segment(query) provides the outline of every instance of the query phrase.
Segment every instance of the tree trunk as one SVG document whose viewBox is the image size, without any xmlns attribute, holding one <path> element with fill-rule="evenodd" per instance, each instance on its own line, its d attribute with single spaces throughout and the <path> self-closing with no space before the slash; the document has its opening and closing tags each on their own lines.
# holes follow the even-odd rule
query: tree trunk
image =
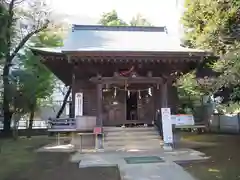
<svg viewBox="0 0 240 180">
<path fill-rule="evenodd" d="M 28 129 L 27 138 L 31 138 L 32 132 L 33 122 L 35 111 L 35 107 L 33 106 L 32 105 L 31 109 L 29 121 Z"/>
<path fill-rule="evenodd" d="M 11 37 L 13 21 L 14 12 L 13 12 L 15 0 L 11 0 L 8 6 L 8 15 L 6 28 L 5 33 L 6 47 L 7 49 L 6 50 L 5 61 L 3 71 L 3 89 L 4 87 L 3 94 L 3 104 L 4 118 L 4 122 L 3 135 L 6 137 L 10 137 L 11 135 L 11 120 L 12 114 L 10 111 L 10 106 L 9 87 L 9 75 L 11 63 L 13 58 L 11 58 Z"/>
<path fill-rule="evenodd" d="M 10 137 L 11 135 L 11 124 L 12 112 L 10 112 L 10 105 L 9 88 L 9 78 L 8 80 L 10 66 L 7 64 L 5 64 L 3 71 L 3 84 L 4 88 L 3 95 L 3 104 L 4 118 L 4 122 L 3 135 L 6 137 Z"/>
<path fill-rule="evenodd" d="M 18 139 L 18 127 L 21 116 L 19 115 L 21 114 L 15 113 L 12 115 L 13 119 L 13 126 L 12 131 L 13 139 L 16 140 Z"/>
<path fill-rule="evenodd" d="M 71 88 L 72 89 L 70 85 L 66 94 L 65 94 L 63 102 L 60 109 L 59 110 L 56 116 L 56 118 L 60 118 L 60 117 L 62 114 L 64 110 L 67 103 L 68 98 L 71 92 Z"/>
</svg>

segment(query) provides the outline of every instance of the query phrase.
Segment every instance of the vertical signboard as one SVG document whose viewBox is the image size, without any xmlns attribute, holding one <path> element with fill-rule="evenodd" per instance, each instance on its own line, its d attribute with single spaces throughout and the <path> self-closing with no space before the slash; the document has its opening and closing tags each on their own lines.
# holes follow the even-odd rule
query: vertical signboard
<svg viewBox="0 0 240 180">
<path fill-rule="evenodd" d="M 83 114 L 83 93 L 76 93 L 75 96 L 75 117 L 80 116 L 84 115 Z"/>
<path fill-rule="evenodd" d="M 170 108 L 161 108 L 162 120 L 163 137 L 164 143 L 167 144 L 172 144 L 173 142 L 173 137 L 172 124 L 171 113 Z"/>
</svg>

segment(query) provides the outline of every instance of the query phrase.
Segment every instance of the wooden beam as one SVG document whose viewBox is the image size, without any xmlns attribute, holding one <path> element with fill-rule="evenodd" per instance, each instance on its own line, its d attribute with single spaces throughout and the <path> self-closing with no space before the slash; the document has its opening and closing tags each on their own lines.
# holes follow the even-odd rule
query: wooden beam
<svg viewBox="0 0 240 180">
<path fill-rule="evenodd" d="M 121 77 L 101 77 L 103 78 L 94 77 L 90 78 L 90 81 L 96 83 L 106 83 L 110 84 L 125 83 L 125 82 L 132 83 L 147 84 L 145 83 L 150 84 L 161 84 L 162 82 L 162 77 L 123 77 L 119 76 Z"/>
<path fill-rule="evenodd" d="M 164 81 L 162 85 L 161 86 L 161 107 L 164 108 L 168 108 L 168 85 L 167 81 Z"/>
<path fill-rule="evenodd" d="M 103 85 L 102 83 L 98 83 L 96 87 L 98 88 L 96 88 L 97 92 L 97 115 L 96 124 L 98 127 L 102 127 L 103 123 L 103 115 L 102 117 L 103 112 L 102 109 L 103 111 L 102 104 L 102 97 L 103 99 L 102 94 Z"/>
<path fill-rule="evenodd" d="M 178 57 L 172 56 L 168 57 L 160 56 L 156 57 L 146 56 L 126 57 L 121 57 L 115 56 L 117 57 L 110 56 L 106 56 L 102 57 L 96 56 L 74 56 L 74 61 L 79 62 L 97 63 L 102 64 L 107 63 L 114 64 L 133 63 L 142 63 L 146 64 L 159 63 L 170 63 L 172 64 L 182 62 L 182 63 L 191 62 L 201 61 L 201 58 L 199 57 Z"/>
<path fill-rule="evenodd" d="M 87 56 L 105 56 L 103 57 L 110 56 L 127 56 L 131 57 L 135 56 L 139 57 L 146 56 L 154 57 L 158 56 L 169 57 L 175 56 L 173 57 L 181 57 L 179 56 L 186 57 L 196 57 L 207 56 L 211 56 L 212 54 L 213 53 L 205 52 L 192 52 L 174 51 L 71 51 L 73 52 L 68 51 L 64 52 L 64 50 L 62 53 L 67 55 L 70 54 L 74 56 L 82 56 L 80 57 Z"/>
<path fill-rule="evenodd" d="M 70 118 L 75 118 L 75 100 L 76 88 L 76 84 L 75 71 L 75 67 L 73 64 L 72 75 L 72 100 L 71 111 Z"/>
</svg>

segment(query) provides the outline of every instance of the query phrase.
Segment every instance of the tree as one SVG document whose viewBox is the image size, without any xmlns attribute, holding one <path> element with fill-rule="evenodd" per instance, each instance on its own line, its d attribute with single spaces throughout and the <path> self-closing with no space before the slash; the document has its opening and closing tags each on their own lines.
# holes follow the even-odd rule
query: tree
<svg viewBox="0 0 240 180">
<path fill-rule="evenodd" d="M 130 22 L 130 25 L 133 26 L 152 26 L 150 22 L 140 14 L 137 14 L 135 17 L 134 16 Z"/>
<path fill-rule="evenodd" d="M 196 48 L 200 48 L 210 50 L 214 52 L 214 54 L 220 57 L 220 60 L 213 63 L 210 67 L 215 71 L 219 72 L 219 76 L 215 78 L 215 81 L 211 84 L 213 93 L 217 92 L 220 88 L 228 86 L 229 87 L 239 85 L 239 77 L 240 63 L 239 59 L 240 33 L 240 1 L 236 0 L 226 1 L 228 0 L 186 0 L 185 6 L 186 10 L 183 15 L 182 20 L 184 27 L 185 31 L 185 35 L 184 39 L 187 45 Z"/>
<path fill-rule="evenodd" d="M 30 114 L 29 121 L 29 126 L 28 124 L 29 131 L 28 135 L 30 136 L 33 123 L 34 114 L 37 109 L 42 103 L 43 100 L 48 99 L 50 98 L 53 93 L 54 87 L 54 79 L 52 73 L 40 62 L 39 58 L 32 54 L 31 50 L 26 50 L 23 56 L 24 57 L 21 57 L 23 65 L 23 68 L 19 70 L 17 76 L 19 80 L 23 87 L 23 95 L 28 108 Z"/>
<path fill-rule="evenodd" d="M 11 119 L 12 113 L 10 110 L 10 104 L 11 98 L 8 94 L 9 90 L 9 85 L 10 81 L 9 78 L 10 70 L 14 62 L 15 57 L 24 46 L 31 37 L 47 28 L 49 24 L 49 19 L 48 21 L 49 13 L 46 4 L 42 1 L 33 1 L 15 0 L 7 1 L 7 0 L 3 2 L 6 4 L 7 13 L 6 18 L 6 29 L 3 30 L 6 43 L 6 48 L 3 54 L 4 61 L 3 72 L 3 99 L 4 121 L 4 129 L 3 131 L 5 135 L 9 134 L 10 130 Z"/>
<path fill-rule="evenodd" d="M 19 77 L 14 73 L 17 71 L 14 71 L 10 76 L 10 80 L 9 89 L 11 90 L 9 93 L 9 95 L 10 93 L 12 98 L 10 102 L 10 108 L 13 113 L 13 119 L 12 117 L 13 123 L 13 138 L 16 140 L 18 136 L 18 125 L 19 121 L 23 115 L 24 116 L 28 111 L 29 113 L 28 109 L 27 100 L 24 96 L 23 91 L 23 84 L 20 84 L 19 79 Z"/>
<path fill-rule="evenodd" d="M 4 31 L 6 31 L 7 17 L 7 10 L 5 6 L 5 4 L 0 4 L 0 61 L 3 58 L 4 54 L 4 53 L 6 50 L 6 40 L 5 36 L 6 32 Z"/>
<path fill-rule="evenodd" d="M 22 69 L 20 71 L 18 78 L 23 85 L 25 98 L 27 103 L 29 112 L 30 112 L 28 130 L 29 130 L 28 137 L 30 137 L 33 123 L 34 114 L 38 107 L 40 107 L 45 101 L 51 97 L 54 91 L 55 87 L 55 78 L 51 72 L 41 63 L 39 57 L 35 56 L 27 47 L 23 54 L 18 57 L 22 65 Z M 31 39 L 30 43 L 38 47 L 57 47 L 63 45 L 63 33 L 60 26 L 53 26 L 44 30 Z"/>
<path fill-rule="evenodd" d="M 189 42 L 193 47 L 207 49 L 211 50 L 217 55 L 222 55 L 229 51 L 233 50 L 238 46 L 240 39 L 240 32 L 239 28 L 240 18 L 240 4 L 238 0 L 233 0 L 229 1 L 225 0 L 186 0 L 185 5 L 186 10 L 182 18 L 182 22 L 184 26 L 185 32 L 185 40 Z"/>
<path fill-rule="evenodd" d="M 115 10 L 112 11 L 107 13 L 105 13 L 103 14 L 99 22 L 101 24 L 107 26 L 151 26 L 151 23 L 145 18 L 140 14 L 138 14 L 134 17 L 132 19 L 129 24 L 124 21 L 120 18 Z"/>
<path fill-rule="evenodd" d="M 114 9 L 113 11 L 106 13 L 103 14 L 99 22 L 101 24 L 107 26 L 127 26 L 127 23 L 125 22 L 121 19 L 119 17 L 116 11 Z"/>
</svg>

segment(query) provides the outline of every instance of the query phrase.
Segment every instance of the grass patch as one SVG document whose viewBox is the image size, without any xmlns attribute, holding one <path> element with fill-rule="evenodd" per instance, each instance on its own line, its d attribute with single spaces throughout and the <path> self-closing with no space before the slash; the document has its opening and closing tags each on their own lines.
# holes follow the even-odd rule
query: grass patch
<svg viewBox="0 0 240 180">
<path fill-rule="evenodd" d="M 8 175 L 12 173 L 19 172 L 28 168 L 32 166 L 30 165 L 35 161 L 37 153 L 33 151 L 46 143 L 47 144 L 51 142 L 47 136 L 40 136 L 38 137 L 34 137 L 30 139 L 22 138 L 20 138 L 16 141 L 15 141 L 11 139 L 1 139 L 0 142 L 1 151 L 0 154 L 0 161 L 2 165 L 0 169 L 0 175 L 1 179 L 5 179 Z"/>
</svg>

